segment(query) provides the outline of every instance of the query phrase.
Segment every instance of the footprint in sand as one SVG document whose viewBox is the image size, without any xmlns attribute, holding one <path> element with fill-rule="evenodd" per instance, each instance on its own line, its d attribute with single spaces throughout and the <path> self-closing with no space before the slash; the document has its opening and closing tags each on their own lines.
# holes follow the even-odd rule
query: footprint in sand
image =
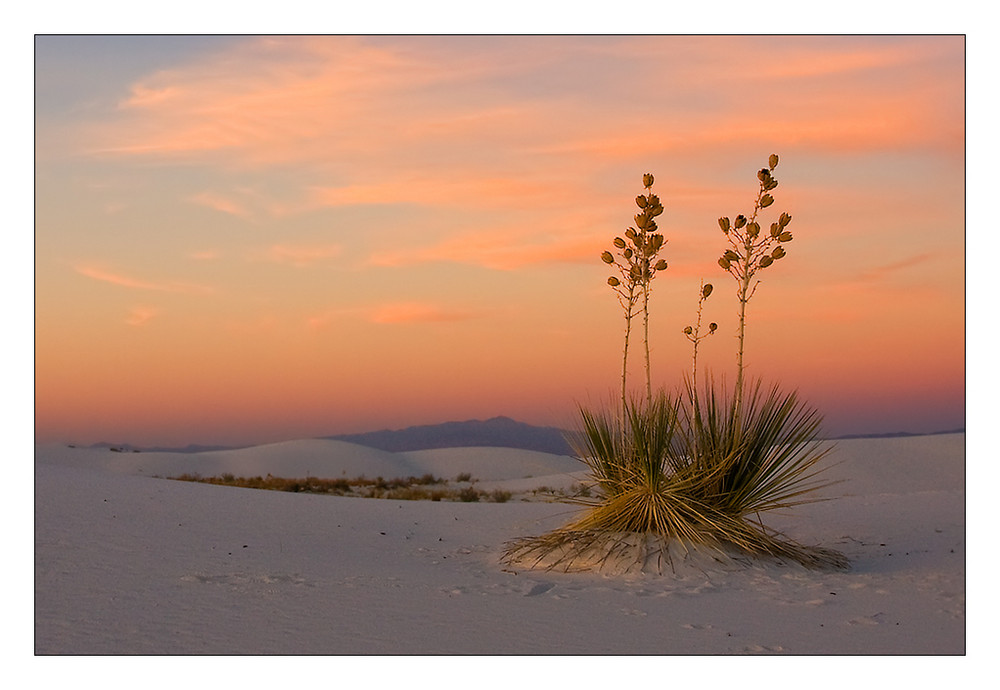
<svg viewBox="0 0 1000 690">
<path fill-rule="evenodd" d="M 555 583 L 543 582 L 534 585 L 531 590 L 523 596 L 529 597 L 536 596 L 547 592 L 555 587 Z"/>
<path fill-rule="evenodd" d="M 784 648 L 780 646 L 767 646 L 754 644 L 743 648 L 743 653 L 768 653 L 785 652 Z"/>
<path fill-rule="evenodd" d="M 870 616 L 863 616 L 851 619 L 847 622 L 851 625 L 861 625 L 872 626 L 881 624 L 885 614 L 880 612 Z"/>
</svg>

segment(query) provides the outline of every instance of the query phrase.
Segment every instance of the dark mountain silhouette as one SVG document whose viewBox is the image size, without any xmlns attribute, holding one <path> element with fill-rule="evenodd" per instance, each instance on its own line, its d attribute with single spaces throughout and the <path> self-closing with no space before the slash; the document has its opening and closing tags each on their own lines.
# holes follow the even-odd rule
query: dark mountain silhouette
<svg viewBox="0 0 1000 690">
<path fill-rule="evenodd" d="M 918 433 L 904 432 L 877 433 L 863 434 L 851 434 L 834 437 L 834 439 L 864 439 L 887 438 L 901 438 L 918 436 L 939 435 L 961 433 L 965 433 L 965 428 L 959 428 L 957 429 L 933 432 L 922 432 Z"/>
<path fill-rule="evenodd" d="M 538 427 L 500 416 L 483 421 L 475 420 L 411 427 L 400 430 L 385 430 L 356 434 L 329 436 L 323 438 L 350 442 L 386 451 L 395 452 L 441 448 L 483 446 L 505 447 L 538 451 L 561 455 L 572 455 L 572 451 L 565 438 L 565 431 L 552 427 Z"/>
<path fill-rule="evenodd" d="M 507 417 L 499 416 L 484 421 L 474 420 L 411 427 L 399 430 L 383 430 L 363 433 L 327 436 L 319 438 L 344 441 L 392 452 L 444 448 L 485 446 L 533 450 L 561 455 L 575 455 L 565 438 L 567 431 L 553 427 L 539 427 L 516 421 Z M 115 452 L 163 451 L 189 453 L 236 449 L 244 446 L 199 445 L 194 443 L 184 447 L 140 447 L 129 444 L 114 444 L 103 442 L 89 446 L 95 448 L 106 448 Z M 964 433 L 965 428 L 933 432 L 898 432 L 842 435 L 828 438 L 829 440 L 848 439 L 890 438 L 959 433 Z"/>
</svg>

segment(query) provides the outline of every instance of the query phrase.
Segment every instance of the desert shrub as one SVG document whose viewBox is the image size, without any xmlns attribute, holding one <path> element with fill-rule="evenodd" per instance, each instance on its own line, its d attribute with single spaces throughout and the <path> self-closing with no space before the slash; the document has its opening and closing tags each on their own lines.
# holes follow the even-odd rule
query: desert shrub
<svg viewBox="0 0 1000 690">
<path fill-rule="evenodd" d="M 435 477 L 432 473 L 427 473 L 418 478 L 410 477 L 410 484 L 429 485 L 443 483 L 445 480 Z"/>
<path fill-rule="evenodd" d="M 463 502 L 478 502 L 480 499 L 480 492 L 473 487 L 463 487 L 458 493 L 459 500 Z"/>
<path fill-rule="evenodd" d="M 472 480 L 472 476 L 471 473 L 461 473 L 455 477 L 455 482 L 468 482 Z"/>
<path fill-rule="evenodd" d="M 504 503 L 510 500 L 512 495 L 510 491 L 503 490 L 499 489 L 496 489 L 491 492 L 490 497 L 493 502 L 500 503 Z"/>
</svg>

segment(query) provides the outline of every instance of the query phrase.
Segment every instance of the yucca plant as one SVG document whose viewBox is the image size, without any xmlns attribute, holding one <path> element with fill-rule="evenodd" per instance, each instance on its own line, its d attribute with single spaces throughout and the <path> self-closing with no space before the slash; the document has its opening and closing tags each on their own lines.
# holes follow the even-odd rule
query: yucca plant
<svg viewBox="0 0 1000 690">
<path fill-rule="evenodd" d="M 618 267 L 624 281 L 613 276 L 607 281 L 617 291 L 627 317 L 620 415 L 581 409 L 582 427 L 570 443 L 588 468 L 598 495 L 578 501 L 588 509 L 570 525 L 541 536 L 521 539 L 508 543 L 504 556 L 507 562 L 570 569 L 604 564 L 628 555 L 643 568 L 651 551 L 670 562 L 672 550 L 704 546 L 719 554 L 735 553 L 791 560 L 811 568 L 847 568 L 847 559 L 836 551 L 799 544 L 764 525 L 760 514 L 816 500 L 814 492 L 825 485 L 818 480 L 820 462 L 831 449 L 819 441 L 820 415 L 792 393 L 784 393 L 777 385 L 766 390 L 760 382 L 745 386 L 743 363 L 746 305 L 756 288 L 755 274 L 784 256 L 783 244 L 792 239 L 785 228 L 792 218 L 783 213 L 764 238 L 756 221 L 759 211 L 774 203 L 770 193 L 778 184 L 771 175 L 779 160 L 772 154 L 768 167 L 758 172 L 760 187 L 751 218 L 740 215 L 732 225 L 727 217 L 719 221 L 733 248 L 726 251 L 719 264 L 738 280 L 739 318 L 737 373 L 735 391 L 718 393 L 712 380 L 699 396 L 697 358 L 699 342 L 718 329 L 714 322 L 701 334 L 702 306 L 713 290 L 712 284 L 701 284 L 696 324 L 682 330 L 694 346 L 691 375 L 677 396 L 652 395 L 648 359 L 648 282 L 664 262 L 650 263 L 662 244 L 662 236 L 653 233 L 657 212 L 635 217 L 640 230 L 630 228 L 625 238 L 614 238 L 619 258 L 605 251 L 601 259 Z M 645 405 L 628 401 L 626 383 L 628 339 L 640 295 L 642 299 L 647 353 L 647 385 Z M 658 201 L 651 193 L 636 200 L 641 209 L 657 208 Z M 648 191 L 653 179 L 649 174 L 643 179 Z"/>
</svg>

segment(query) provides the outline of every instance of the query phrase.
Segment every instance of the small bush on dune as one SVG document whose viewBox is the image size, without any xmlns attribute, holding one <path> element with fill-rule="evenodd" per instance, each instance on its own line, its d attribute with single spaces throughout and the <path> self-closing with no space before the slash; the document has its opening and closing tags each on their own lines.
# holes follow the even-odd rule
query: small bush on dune
<svg viewBox="0 0 1000 690">
<path fill-rule="evenodd" d="M 792 239 L 785 228 L 792 218 L 783 212 L 768 235 L 761 235 L 757 215 L 773 203 L 772 190 L 778 185 L 772 174 L 779 157 L 771 155 L 768 167 L 758 171 L 759 189 L 752 214 L 719 222 L 732 246 L 718 263 L 737 280 L 739 311 L 736 389 L 730 394 L 710 381 L 699 394 L 697 386 L 697 345 L 719 327 L 713 322 L 706 334 L 700 333 L 703 304 L 712 291 L 710 283 L 700 287 L 697 325 L 682 329 L 695 348 L 691 375 L 679 393 L 651 395 L 647 382 L 646 401 L 627 400 L 625 382 L 629 333 L 638 291 L 643 295 L 643 314 L 648 318 L 648 281 L 606 251 L 601 257 L 604 263 L 618 265 L 626 281 L 610 278 L 625 311 L 626 329 L 621 407 L 617 413 L 581 409 L 581 429 L 570 441 L 578 457 L 587 465 L 597 496 L 573 499 L 588 509 L 571 524 L 544 535 L 510 541 L 502 558 L 508 563 L 569 570 L 599 568 L 613 562 L 620 567 L 622 558 L 643 569 L 651 556 L 671 562 L 672 554 L 705 547 L 719 556 L 735 554 L 790 560 L 809 568 L 847 568 L 848 560 L 836 551 L 799 544 L 763 524 L 759 514 L 812 501 L 811 493 L 825 485 L 817 480 L 820 462 L 831 450 L 818 441 L 821 416 L 792 393 L 757 382 L 747 384 L 743 375 L 746 305 L 756 289 L 755 274 L 786 255 L 782 245 Z M 627 259 L 643 255 L 616 238 L 615 244 Z M 653 176 L 643 176 L 648 190 Z"/>
<path fill-rule="evenodd" d="M 469 487 L 465 487 L 459 491 L 458 496 L 462 502 L 478 502 L 480 499 L 480 492 L 471 486 Z"/>
<path fill-rule="evenodd" d="M 490 493 L 490 498 L 493 502 L 500 503 L 504 503 L 510 500 L 512 495 L 510 491 L 503 490 L 499 489 L 496 489 Z"/>
</svg>

